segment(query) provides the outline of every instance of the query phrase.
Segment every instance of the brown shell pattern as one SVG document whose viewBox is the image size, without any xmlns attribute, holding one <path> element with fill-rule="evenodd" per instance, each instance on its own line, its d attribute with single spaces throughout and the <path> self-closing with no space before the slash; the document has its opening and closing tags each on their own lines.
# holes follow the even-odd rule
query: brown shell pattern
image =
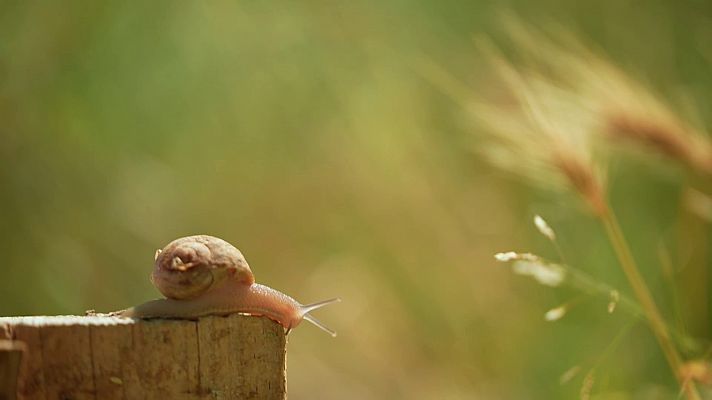
<svg viewBox="0 0 712 400">
<path fill-rule="evenodd" d="M 239 250 L 227 242 L 216 237 L 205 235 L 197 235 L 176 239 L 164 247 L 156 256 L 152 279 L 154 284 L 165 297 L 176 299 L 187 299 L 197 297 L 217 282 L 230 276 L 247 285 L 254 284 L 254 277 L 244 257 Z M 235 270 L 234 274 L 226 273 Z"/>
</svg>

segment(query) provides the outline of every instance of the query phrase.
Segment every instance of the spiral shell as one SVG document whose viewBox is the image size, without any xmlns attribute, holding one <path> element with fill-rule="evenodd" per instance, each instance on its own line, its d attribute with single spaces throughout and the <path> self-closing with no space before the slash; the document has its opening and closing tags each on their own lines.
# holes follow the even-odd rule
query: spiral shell
<svg viewBox="0 0 712 400">
<path fill-rule="evenodd" d="M 189 299 L 197 297 L 219 283 L 228 278 L 234 279 L 247 286 L 254 284 L 254 277 L 244 257 L 239 250 L 224 240 L 209 235 L 197 235 L 180 238 L 173 241 L 156 253 L 155 265 L 151 278 L 152 282 L 163 295 L 172 299 Z"/>
</svg>

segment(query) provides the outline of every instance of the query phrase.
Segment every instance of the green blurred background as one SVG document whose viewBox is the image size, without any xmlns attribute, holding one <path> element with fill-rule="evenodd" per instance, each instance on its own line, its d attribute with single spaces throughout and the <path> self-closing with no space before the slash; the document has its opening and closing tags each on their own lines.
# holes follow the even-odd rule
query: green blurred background
<svg viewBox="0 0 712 400">
<path fill-rule="evenodd" d="M 619 65 L 682 107 L 692 107 L 703 128 L 712 125 L 712 3 L 705 1 L 457 1 L 431 2 L 257 2 L 253 1 L 155 2 L 0 2 L 0 218 L 1 224 L 0 315 L 81 314 L 85 309 L 115 310 L 159 296 L 148 280 L 155 249 L 180 236 L 203 233 L 222 237 L 243 250 L 259 281 L 307 303 L 339 295 L 344 302 L 317 312 L 318 317 L 340 333 L 336 340 L 305 324 L 290 335 L 288 369 L 290 398 L 389 399 L 566 399 L 578 397 L 582 376 L 562 385 L 558 377 L 569 368 L 594 360 L 631 318 L 621 313 L 605 314 L 605 300 L 585 300 L 559 322 L 544 322 L 543 312 L 576 296 L 576 292 L 542 287 L 495 263 L 492 254 L 507 250 L 527 250 L 554 257 L 555 252 L 530 224 L 534 213 L 542 214 L 557 231 L 565 254 L 581 268 L 626 292 L 628 288 L 600 227 L 573 198 L 537 191 L 486 165 L 476 154 L 476 128 L 461 101 L 453 99 L 425 73 L 434 65 L 474 94 L 487 77 L 472 38 L 479 36 L 502 37 L 500 13 L 512 12 L 533 26 L 563 26 L 612 57 Z M 611 197 L 648 280 L 665 310 L 666 292 L 653 251 L 662 236 L 674 243 L 682 181 L 679 171 L 654 163 L 630 162 L 610 169 Z M 612 399 L 669 397 L 675 383 L 649 331 L 638 323 L 598 370 L 594 394 Z M 692 316 L 700 335 L 707 335 L 707 314 Z"/>
</svg>

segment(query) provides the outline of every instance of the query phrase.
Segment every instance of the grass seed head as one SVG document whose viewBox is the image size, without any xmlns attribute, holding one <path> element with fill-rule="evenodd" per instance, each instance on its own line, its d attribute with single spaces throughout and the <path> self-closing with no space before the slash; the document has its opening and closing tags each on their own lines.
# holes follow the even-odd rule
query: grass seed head
<svg viewBox="0 0 712 400">
<path fill-rule="evenodd" d="M 497 253 L 493 257 L 500 262 L 506 262 L 518 260 L 531 261 L 539 261 L 540 259 L 539 257 L 533 254 L 529 253 L 519 253 L 513 251 Z"/>
<path fill-rule="evenodd" d="M 492 46 L 483 46 L 483 50 L 492 67 L 494 78 L 488 83 L 494 86 L 491 96 L 483 95 L 473 102 L 472 114 L 486 134 L 487 142 L 480 148 L 485 157 L 495 165 L 539 185 L 555 189 L 571 188 L 580 193 L 597 213 L 603 206 L 604 188 L 597 173 L 604 167 L 604 161 L 595 155 L 596 125 L 596 116 L 572 88 L 556 76 L 544 72 L 541 65 L 516 64 L 508 59 L 498 50 Z M 554 54 L 558 58 L 563 58 L 565 54 Z M 522 49 L 526 45 L 515 41 Z"/>
<path fill-rule="evenodd" d="M 546 312 L 544 316 L 544 320 L 550 322 L 556 321 L 560 319 L 564 316 L 565 316 L 568 310 L 568 309 L 567 305 L 562 305 L 555 308 L 551 309 Z"/>
<path fill-rule="evenodd" d="M 581 400 L 590 400 L 591 394 L 595 381 L 595 375 L 593 370 L 586 374 L 583 380 L 581 388 L 579 394 Z"/>
<path fill-rule="evenodd" d="M 609 302 L 607 308 L 608 313 L 611 314 L 615 311 L 617 305 L 620 299 L 620 295 L 618 291 L 616 290 L 612 290 L 609 294 Z"/>
<path fill-rule="evenodd" d="M 528 260 L 517 260 L 512 265 L 513 271 L 518 274 L 531 277 L 541 284 L 547 286 L 556 287 L 562 284 L 565 280 L 566 276 L 566 272 L 564 268 L 558 265 L 544 262 L 541 260 L 532 261 Z"/>
<path fill-rule="evenodd" d="M 542 217 L 536 214 L 534 218 L 534 223 L 539 232 L 553 242 L 557 239 L 554 231 Z"/>
<path fill-rule="evenodd" d="M 559 379 L 559 385 L 563 385 L 567 383 L 573 379 L 581 370 L 581 366 L 577 365 L 575 365 L 567 370 L 562 374 L 561 375 Z"/>
</svg>

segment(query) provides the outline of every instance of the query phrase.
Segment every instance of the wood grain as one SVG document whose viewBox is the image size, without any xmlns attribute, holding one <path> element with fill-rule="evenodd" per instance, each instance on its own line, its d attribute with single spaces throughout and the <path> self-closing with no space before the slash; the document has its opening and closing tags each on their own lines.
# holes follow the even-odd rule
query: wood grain
<svg viewBox="0 0 712 400">
<path fill-rule="evenodd" d="M 20 366 L 23 355 L 26 350 L 25 343 L 0 339 L 0 400 L 12 400 L 16 399 L 17 388 L 17 384 Z"/>
</svg>

